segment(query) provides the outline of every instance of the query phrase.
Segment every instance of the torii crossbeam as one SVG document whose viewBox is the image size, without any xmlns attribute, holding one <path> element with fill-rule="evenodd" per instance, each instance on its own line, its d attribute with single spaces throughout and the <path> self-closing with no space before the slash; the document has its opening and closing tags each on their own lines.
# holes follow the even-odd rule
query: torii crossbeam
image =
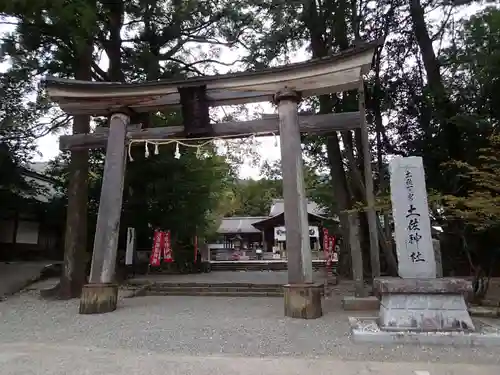
<svg viewBox="0 0 500 375">
<path fill-rule="evenodd" d="M 110 116 L 109 131 L 98 134 L 83 134 L 61 137 L 60 149 L 89 148 L 106 146 L 106 157 L 89 284 L 83 288 L 79 313 L 97 313 L 113 311 L 117 303 L 117 286 L 113 284 L 115 268 L 126 159 L 126 144 L 128 140 L 180 136 L 189 137 L 233 135 L 249 132 L 261 133 L 274 132 L 280 134 L 287 238 L 286 242 L 288 257 L 288 284 L 285 289 L 285 315 L 302 318 L 315 318 L 321 316 L 321 285 L 313 284 L 311 253 L 309 242 L 300 132 L 314 133 L 338 130 L 349 130 L 360 127 L 363 135 L 366 191 L 372 260 L 372 266 L 376 275 L 378 264 L 378 244 L 368 137 L 364 112 L 363 91 L 360 91 L 360 112 L 311 116 L 298 116 L 298 105 L 301 98 L 358 89 L 363 90 L 363 77 L 370 69 L 375 49 L 381 45 L 380 41 L 361 44 L 353 48 L 325 58 L 258 71 L 174 80 L 139 83 L 111 83 L 76 81 L 48 77 L 44 81 L 49 97 L 70 115 Z M 208 112 L 210 107 L 272 100 L 278 107 L 278 116 L 240 123 L 211 124 Z M 139 130 L 129 128 L 130 116 L 136 113 L 155 112 L 181 106 L 184 126 Z"/>
</svg>

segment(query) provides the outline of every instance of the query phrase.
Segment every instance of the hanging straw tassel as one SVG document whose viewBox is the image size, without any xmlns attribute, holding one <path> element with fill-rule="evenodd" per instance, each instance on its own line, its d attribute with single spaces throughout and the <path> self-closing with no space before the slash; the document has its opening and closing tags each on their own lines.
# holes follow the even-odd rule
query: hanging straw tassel
<svg viewBox="0 0 500 375">
<path fill-rule="evenodd" d="M 159 154 L 159 146 L 157 142 L 155 145 L 154 154 L 157 155 Z"/>
<path fill-rule="evenodd" d="M 148 142 L 145 142 L 145 158 L 148 158 L 149 156 Z"/>
</svg>

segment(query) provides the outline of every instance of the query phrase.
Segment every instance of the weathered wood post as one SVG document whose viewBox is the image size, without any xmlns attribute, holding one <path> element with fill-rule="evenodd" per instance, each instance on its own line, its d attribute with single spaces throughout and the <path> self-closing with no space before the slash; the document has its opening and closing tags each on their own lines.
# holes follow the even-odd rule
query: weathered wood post
<svg viewBox="0 0 500 375">
<path fill-rule="evenodd" d="M 323 284 L 313 284 L 311 248 L 310 250 L 307 204 L 305 192 L 300 132 L 298 118 L 298 104 L 301 98 L 296 91 L 286 88 L 275 94 L 274 100 L 278 107 L 282 165 L 284 206 L 286 234 L 286 244 L 288 259 L 288 283 L 284 289 L 285 315 L 290 317 L 312 319 L 322 316 L 321 299 L 321 292 Z"/>
<path fill-rule="evenodd" d="M 118 286 L 114 283 L 114 279 L 122 202 L 124 180 L 126 161 L 126 131 L 130 120 L 129 116 L 123 113 L 116 113 L 111 116 L 109 129 L 103 179 L 98 214 L 94 243 L 92 263 L 89 282 L 83 289 L 80 304 L 80 314 L 89 314 L 110 312 L 116 309 L 117 302 Z"/>
</svg>

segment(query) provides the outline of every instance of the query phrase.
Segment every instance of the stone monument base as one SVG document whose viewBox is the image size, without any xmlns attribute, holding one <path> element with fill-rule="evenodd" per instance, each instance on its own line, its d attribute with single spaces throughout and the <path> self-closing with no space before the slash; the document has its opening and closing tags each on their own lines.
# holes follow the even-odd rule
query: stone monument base
<svg viewBox="0 0 500 375">
<path fill-rule="evenodd" d="M 473 290 L 470 282 L 463 279 L 449 278 L 425 279 L 379 278 L 374 280 L 374 288 L 376 295 L 380 298 L 379 323 L 380 330 L 393 331 L 412 331 L 427 332 L 460 331 L 474 331 L 475 327 L 470 317 L 464 297 Z"/>
<path fill-rule="evenodd" d="M 352 340 L 356 343 L 361 343 L 382 344 L 386 345 L 390 344 L 399 345 L 403 344 L 456 346 L 475 347 L 500 347 L 500 328 L 486 324 L 481 325 L 481 322 L 476 322 L 475 326 L 480 326 L 475 332 L 455 331 L 440 332 L 394 331 L 381 330 L 379 326 L 377 317 L 350 317 L 349 320 Z"/>
<path fill-rule="evenodd" d="M 115 311 L 117 306 L 118 286 L 117 284 L 88 284 L 83 287 L 80 302 L 79 314 L 97 314 Z"/>
<path fill-rule="evenodd" d="M 454 278 L 422 279 L 379 278 L 374 280 L 374 289 L 376 294 L 380 299 L 379 318 L 349 318 L 353 340 L 358 342 L 406 344 L 410 343 L 423 344 L 482 346 L 494 345 L 500 347 L 500 327 L 493 327 L 481 322 L 479 327 L 471 320 L 465 300 L 466 295 L 472 291 L 471 283 L 467 280 Z"/>
<path fill-rule="evenodd" d="M 290 284 L 284 285 L 284 306 L 285 316 L 294 318 L 309 319 L 315 319 L 320 317 L 323 315 L 321 301 L 321 296 L 324 286 L 322 283 L 313 283 L 309 284 Z"/>
</svg>

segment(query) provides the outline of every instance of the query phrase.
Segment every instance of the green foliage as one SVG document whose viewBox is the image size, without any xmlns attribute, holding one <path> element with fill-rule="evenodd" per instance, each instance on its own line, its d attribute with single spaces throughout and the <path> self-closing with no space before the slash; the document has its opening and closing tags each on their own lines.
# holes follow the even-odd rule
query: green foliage
<svg viewBox="0 0 500 375">
<path fill-rule="evenodd" d="M 230 168 L 225 162 L 223 158 L 212 153 L 208 157 L 198 158 L 195 151 L 181 148 L 182 155 L 180 159 L 174 159 L 174 145 L 160 147 L 160 155 L 153 155 L 146 159 L 140 155 L 144 150 L 138 149 L 133 151 L 134 161 L 128 163 L 128 169 L 126 179 L 126 196 L 124 204 L 124 221 L 130 226 L 151 232 L 153 227 L 172 230 L 173 239 L 183 241 L 197 234 L 202 235 L 210 228 L 209 216 L 211 212 L 216 209 L 220 198 L 220 194 L 228 184 L 227 178 Z"/>
<path fill-rule="evenodd" d="M 32 160 L 35 150 L 35 140 L 49 132 L 45 126 L 37 123 L 40 118 L 46 111 L 46 104 L 42 101 L 35 101 L 26 100 L 25 96 L 33 89 L 32 83 L 25 78 L 23 70 L 13 68 L 4 73 L 0 73 L 0 95 L 2 99 L 0 103 L 0 201 L 4 202 L 3 209 L 7 207 L 7 202 L 12 203 L 13 197 L 19 197 L 22 192 L 32 192 L 35 187 L 26 182 L 21 173 L 23 167 Z"/>
<path fill-rule="evenodd" d="M 255 180 L 249 179 L 247 180 L 241 180 L 237 181 L 233 188 L 236 201 L 237 201 L 236 206 L 228 216 L 267 216 L 269 213 L 273 199 L 280 198 L 282 197 L 282 180 L 271 180 L 265 179 Z"/>
<path fill-rule="evenodd" d="M 482 232 L 497 231 L 500 227 L 500 160 L 498 155 L 500 155 L 500 135 L 496 134 L 489 137 L 489 147 L 478 150 L 478 165 L 474 166 L 466 163 L 455 163 L 455 168 L 460 171 L 459 177 L 468 188 L 466 196 L 444 196 L 447 209 L 447 214 L 453 218 L 461 221 L 473 231 Z"/>
</svg>

